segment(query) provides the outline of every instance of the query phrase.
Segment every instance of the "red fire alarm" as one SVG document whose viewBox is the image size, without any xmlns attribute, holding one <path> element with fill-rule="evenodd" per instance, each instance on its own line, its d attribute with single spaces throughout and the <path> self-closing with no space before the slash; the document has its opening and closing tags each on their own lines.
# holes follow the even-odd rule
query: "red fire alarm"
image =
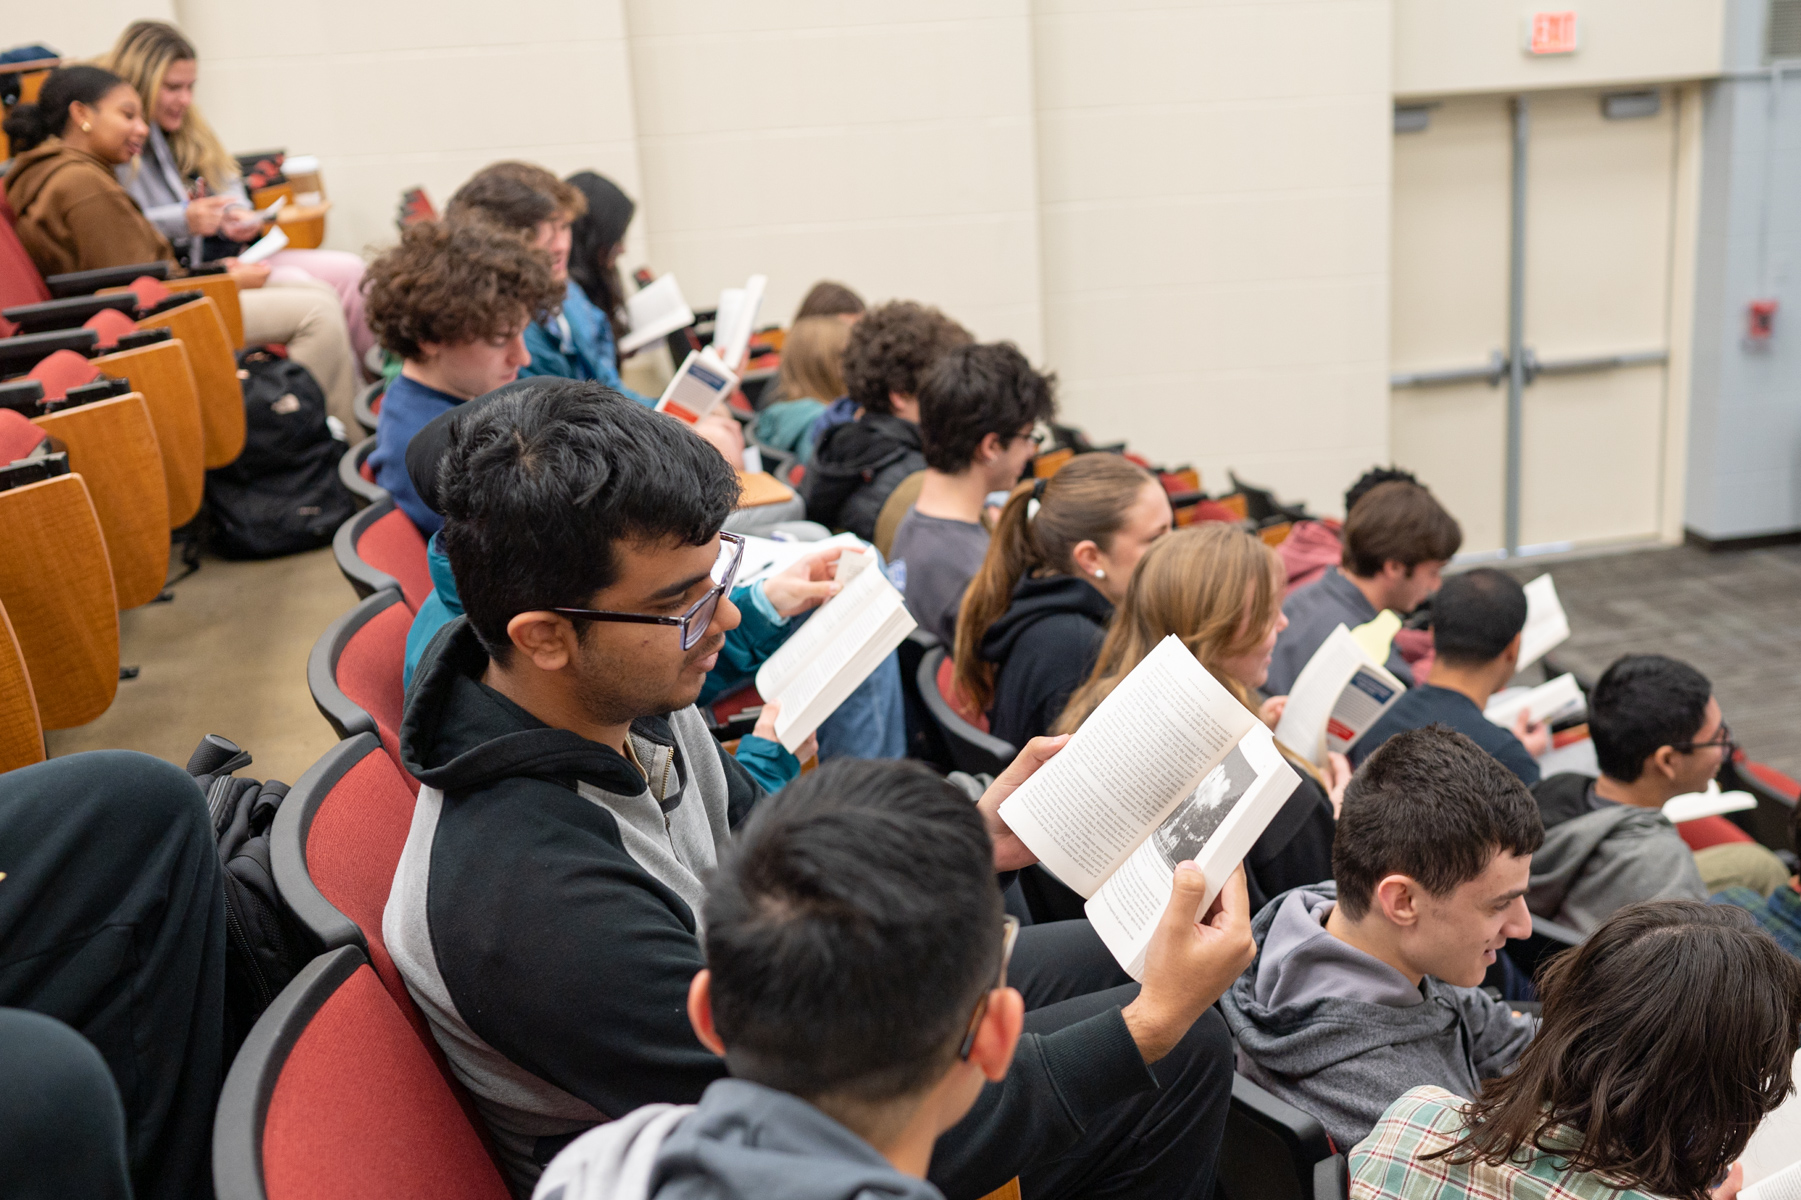
<svg viewBox="0 0 1801 1200">
<path fill-rule="evenodd" d="M 1573 54 L 1578 48 L 1577 32 L 1578 28 L 1576 11 L 1534 12 L 1528 20 L 1526 49 L 1529 54 L 1536 56 Z"/>
<path fill-rule="evenodd" d="M 1773 322 L 1779 306 L 1779 301 L 1775 299 L 1754 300 L 1749 304 L 1747 312 L 1748 317 L 1747 338 L 1755 343 L 1769 340 L 1773 332 Z"/>
</svg>

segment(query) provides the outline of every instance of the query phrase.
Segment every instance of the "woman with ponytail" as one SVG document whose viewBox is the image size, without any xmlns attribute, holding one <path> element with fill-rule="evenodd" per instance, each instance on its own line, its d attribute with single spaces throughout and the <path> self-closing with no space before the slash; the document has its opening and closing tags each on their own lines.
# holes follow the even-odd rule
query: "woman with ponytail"
<svg viewBox="0 0 1801 1200">
<path fill-rule="evenodd" d="M 1172 511 L 1164 490 L 1151 474 L 1118 455 L 1096 453 L 1077 457 L 1053 477 L 1016 485 L 995 524 L 986 558 L 965 592 L 956 622 L 955 681 L 962 700 L 989 715 L 991 733 L 1019 747 L 1046 732 L 1093 664 L 1115 605 L 1124 597 L 1135 566 L 1152 542 L 1172 528 Z"/>
<path fill-rule="evenodd" d="M 3 183 L 18 237 L 40 273 L 46 275 L 166 260 L 176 275 L 183 269 L 169 240 L 149 222 L 115 177 L 115 169 L 140 153 L 150 132 L 136 88 L 109 71 L 89 65 L 54 70 L 44 83 L 36 103 L 16 105 L 3 123 L 15 157 Z M 325 392 L 329 410 L 347 424 L 354 421 L 353 404 L 357 378 L 346 322 L 336 296 L 324 287 L 264 288 L 270 268 L 226 261 L 237 284 L 247 343 L 285 343 L 290 357 L 308 369 Z"/>
<path fill-rule="evenodd" d="M 1210 523 L 1179 530 L 1149 549 L 1134 574 L 1089 678 L 1074 694 L 1051 732 L 1072 733 L 1150 651 L 1166 637 L 1177 636 L 1226 689 L 1273 728 L 1279 718 L 1287 697 L 1258 701 L 1254 692 L 1264 684 L 1277 635 L 1287 622 L 1281 610 L 1287 578 L 1276 551 L 1234 525 Z M 1344 756 L 1333 754 L 1324 774 L 1287 747 L 1280 747 L 1302 781 L 1247 857 L 1245 867 L 1254 907 L 1289 888 L 1332 878 L 1331 853 L 1337 808 L 1352 772 Z"/>
</svg>

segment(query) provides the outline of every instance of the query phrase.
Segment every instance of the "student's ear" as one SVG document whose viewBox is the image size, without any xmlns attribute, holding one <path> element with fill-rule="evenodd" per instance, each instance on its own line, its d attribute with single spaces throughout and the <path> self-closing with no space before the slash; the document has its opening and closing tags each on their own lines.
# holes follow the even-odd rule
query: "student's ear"
<svg viewBox="0 0 1801 1200">
<path fill-rule="evenodd" d="M 1390 559 L 1383 562 L 1381 576 L 1384 580 L 1392 583 L 1411 578 L 1413 568 L 1398 559 Z"/>
<path fill-rule="evenodd" d="M 890 404 L 893 415 L 914 424 L 919 424 L 919 403 L 915 396 L 890 391 Z"/>
<path fill-rule="evenodd" d="M 507 634 L 516 650 L 530 660 L 538 669 L 548 672 L 558 671 L 569 665 L 575 655 L 575 632 L 572 622 L 546 610 L 535 610 L 517 614 L 508 621 Z"/>
<path fill-rule="evenodd" d="M 1511 666 L 1517 664 L 1523 640 L 1523 629 L 1520 633 L 1516 633 L 1502 653 L 1501 658 Z"/>
<path fill-rule="evenodd" d="M 996 461 L 1003 452 L 1003 441 L 998 433 L 990 432 L 984 436 L 977 448 L 975 461 L 984 465 Z"/>
<path fill-rule="evenodd" d="M 1085 540 L 1078 543 L 1071 551 L 1071 557 L 1079 575 L 1091 580 L 1098 577 L 1098 573 L 1104 570 L 1102 554 L 1097 544 L 1091 540 Z"/>
<path fill-rule="evenodd" d="M 1678 752 L 1671 745 L 1664 745 L 1659 747 L 1649 756 L 1645 765 L 1646 771 L 1653 772 L 1666 779 L 1674 780 L 1678 772 L 1677 756 Z"/>
<path fill-rule="evenodd" d="M 1375 905 L 1391 923 L 1399 927 L 1410 928 L 1417 925 L 1420 919 L 1418 900 L 1419 885 L 1410 877 L 1399 874 L 1385 876 L 1376 886 L 1373 899 Z"/>
<path fill-rule="evenodd" d="M 984 1020 L 978 1030 L 969 1061 L 978 1067 L 989 1081 L 998 1082 L 1006 1077 L 1023 1028 L 1024 1005 L 1022 995 L 1012 986 L 992 991 Z"/>
<path fill-rule="evenodd" d="M 723 1057 L 725 1053 L 725 1046 L 715 1027 L 711 1010 L 710 987 L 710 971 L 702 968 L 691 982 L 687 1003 L 687 1010 L 692 1028 L 701 1044 L 716 1055 Z"/>
</svg>

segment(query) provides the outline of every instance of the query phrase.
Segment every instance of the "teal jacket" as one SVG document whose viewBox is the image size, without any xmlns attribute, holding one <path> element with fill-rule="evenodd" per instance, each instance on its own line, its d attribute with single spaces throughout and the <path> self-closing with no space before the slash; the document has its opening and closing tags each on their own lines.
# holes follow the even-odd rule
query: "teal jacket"
<svg viewBox="0 0 1801 1200">
<path fill-rule="evenodd" d="M 728 634 L 717 663 L 705 682 L 698 704 L 704 707 L 750 682 L 759 666 L 793 631 L 789 622 L 775 613 L 760 586 L 748 585 L 734 588 L 731 599 L 743 615 L 740 626 Z M 415 616 L 406 641 L 403 681 L 410 690 L 414 671 L 436 632 L 463 613 L 450 565 L 434 534 L 428 542 L 428 564 L 434 587 Z M 776 792 L 799 773 L 799 761 L 778 743 L 752 734 L 741 738 L 735 758 L 768 793 Z"/>
<path fill-rule="evenodd" d="M 520 371 L 520 377 L 549 376 L 599 382 L 649 407 L 657 401 L 624 388 L 619 371 L 617 350 L 610 321 L 574 280 L 569 280 L 559 315 L 550 315 L 528 325 L 523 336 L 532 361 Z"/>
</svg>

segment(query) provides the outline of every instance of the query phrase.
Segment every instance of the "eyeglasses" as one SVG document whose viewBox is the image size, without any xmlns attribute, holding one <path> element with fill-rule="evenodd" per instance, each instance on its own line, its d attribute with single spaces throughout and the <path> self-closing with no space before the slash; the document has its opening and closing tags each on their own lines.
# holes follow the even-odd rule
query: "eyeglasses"
<svg viewBox="0 0 1801 1200">
<path fill-rule="evenodd" d="M 1013 435 L 1013 439 L 1023 439 L 1028 440 L 1036 447 L 1042 448 L 1046 439 L 1046 435 L 1035 427 L 1024 432 Z"/>
<path fill-rule="evenodd" d="M 684 652 L 700 641 L 708 629 L 721 597 L 732 587 L 744 553 L 745 541 L 740 535 L 720 532 L 720 552 L 711 572 L 713 586 L 684 614 L 675 617 L 556 606 L 549 611 L 577 619 L 605 622 L 620 622 L 676 626 L 680 631 L 680 647 Z"/>
<path fill-rule="evenodd" d="M 1003 921 L 1001 960 L 997 979 L 992 988 L 984 991 L 978 1002 L 958 1050 L 959 1061 L 967 1061 L 973 1050 L 975 1040 L 987 1012 L 988 1003 L 993 991 L 1005 987 L 1009 963 L 1020 928 L 1019 918 L 1005 914 Z"/>
<path fill-rule="evenodd" d="M 1723 750 L 1728 758 L 1735 756 L 1738 747 L 1731 735 L 1729 726 L 1723 720 L 1715 738 L 1702 742 L 1692 741 L 1672 744 L 1671 748 L 1680 753 L 1691 753 L 1699 750 L 1717 748 Z"/>
</svg>

